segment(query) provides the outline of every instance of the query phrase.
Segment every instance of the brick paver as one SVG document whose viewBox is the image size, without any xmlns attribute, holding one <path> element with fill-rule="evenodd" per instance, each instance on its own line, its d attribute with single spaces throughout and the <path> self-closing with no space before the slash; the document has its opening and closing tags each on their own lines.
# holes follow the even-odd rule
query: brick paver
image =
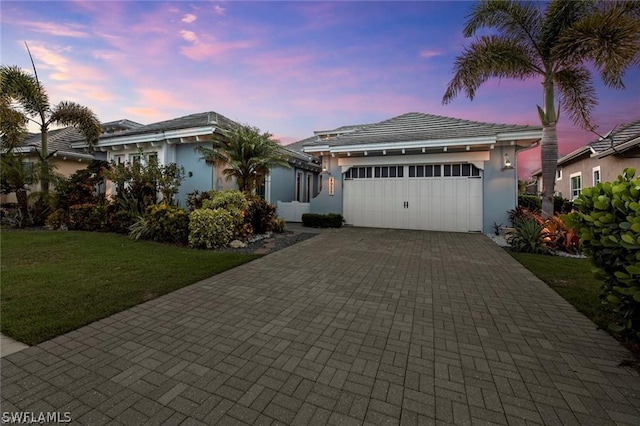
<svg viewBox="0 0 640 426">
<path fill-rule="evenodd" d="M 483 235 L 349 228 L 331 231 L 33 347 L 2 358 L 2 411 L 18 412 L 68 412 L 78 424 L 283 424 L 300 425 L 421 424 L 497 425 L 526 424 L 640 424 L 640 377 L 632 370 L 618 365 L 631 354 Z"/>
</svg>

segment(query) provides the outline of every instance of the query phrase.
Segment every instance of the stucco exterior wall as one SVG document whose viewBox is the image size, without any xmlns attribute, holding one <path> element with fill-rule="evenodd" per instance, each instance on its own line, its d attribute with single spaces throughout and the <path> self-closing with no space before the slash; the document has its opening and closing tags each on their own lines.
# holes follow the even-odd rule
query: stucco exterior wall
<svg viewBox="0 0 640 426">
<path fill-rule="evenodd" d="M 561 166 L 562 172 L 562 177 L 560 180 L 556 179 L 555 190 L 563 197 L 568 199 L 572 198 L 570 183 L 570 174 L 581 173 L 582 188 L 590 187 L 594 186 L 593 175 L 593 168 L 599 166 L 600 170 L 601 182 L 610 182 L 616 180 L 619 175 L 621 175 L 624 169 L 630 167 L 636 168 L 637 172 L 640 172 L 640 147 L 624 152 L 625 157 L 618 155 L 611 155 L 602 158 L 592 157 L 586 155 L 574 161 Z"/>
<path fill-rule="evenodd" d="M 204 160 L 200 159 L 201 155 L 194 151 L 194 145 L 188 144 L 183 145 L 177 145 L 175 148 L 175 163 L 184 167 L 186 176 L 181 185 L 177 196 L 177 200 L 180 206 L 186 207 L 187 194 L 197 190 L 201 192 L 209 191 L 214 189 L 216 172 L 215 167 L 206 163 Z"/>
<path fill-rule="evenodd" d="M 496 148 L 490 151 L 490 159 L 485 164 L 483 175 L 483 233 L 492 233 L 494 230 L 493 224 L 509 226 L 508 211 L 514 209 L 517 205 L 517 158 L 515 154 L 515 147 L 511 146 L 505 146 Z M 504 169 L 504 154 L 508 154 L 514 168 Z"/>
<path fill-rule="evenodd" d="M 319 193 L 315 197 L 311 199 L 311 213 L 323 214 L 334 213 L 343 214 L 343 177 L 341 167 L 338 166 L 338 159 L 326 156 L 323 160 L 329 174 L 322 174 L 318 176 L 320 189 Z M 334 178 L 334 194 L 329 196 L 329 179 Z"/>
</svg>

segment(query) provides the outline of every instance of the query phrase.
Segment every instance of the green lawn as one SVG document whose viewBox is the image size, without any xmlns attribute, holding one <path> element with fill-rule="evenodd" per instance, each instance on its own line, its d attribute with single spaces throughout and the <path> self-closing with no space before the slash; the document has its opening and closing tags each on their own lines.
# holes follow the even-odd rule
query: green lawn
<svg viewBox="0 0 640 426">
<path fill-rule="evenodd" d="M 608 325 L 614 317 L 607 305 L 602 305 L 598 296 L 603 282 L 595 278 L 592 271 L 592 267 L 588 260 L 582 259 L 534 254 L 510 252 L 512 256 L 558 293 L 581 312 L 591 319 L 595 324 L 606 330 Z"/>
<path fill-rule="evenodd" d="M 36 344 L 141 303 L 254 259 L 257 255 L 223 253 L 191 249 L 144 241 L 134 241 L 119 235 L 87 232 L 3 231 L 0 236 L 1 261 L 0 302 L 1 313 L 0 322 L 2 333 L 27 344 Z"/>
</svg>

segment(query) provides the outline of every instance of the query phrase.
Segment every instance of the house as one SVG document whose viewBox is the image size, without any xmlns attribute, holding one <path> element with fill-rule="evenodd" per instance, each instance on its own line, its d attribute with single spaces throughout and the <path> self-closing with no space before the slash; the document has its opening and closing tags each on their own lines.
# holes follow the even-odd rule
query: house
<svg viewBox="0 0 640 426">
<path fill-rule="evenodd" d="M 185 169 L 186 175 L 176 197 L 179 205 L 185 206 L 188 193 L 196 191 L 224 190 L 237 188 L 236 182 L 226 179 L 222 172 L 224 167 L 208 164 L 194 148 L 199 145 L 211 146 L 212 137 L 221 137 L 225 131 L 237 123 L 213 111 L 194 114 L 111 133 L 104 133 L 93 149 L 106 155 L 106 161 L 119 163 L 141 161 L 153 157 L 157 158 L 159 164 L 175 163 Z M 282 148 L 292 169 L 273 169 L 260 192 L 266 200 L 274 204 L 279 200 L 284 201 L 308 199 L 317 193 L 317 177 L 321 170 L 320 165 L 310 155 Z M 79 139 L 71 145 L 78 149 L 86 146 L 85 142 Z"/>
<path fill-rule="evenodd" d="M 319 178 L 320 193 L 310 200 L 310 211 L 314 213 L 341 213 L 347 223 L 355 226 L 466 232 L 492 232 L 494 222 L 498 224 L 508 222 L 507 211 L 517 206 L 516 153 L 530 147 L 541 139 L 543 129 L 533 126 L 486 123 L 412 112 L 377 123 L 318 132 L 312 137 L 302 142 L 303 151 L 320 158 L 323 170 Z"/>
<path fill-rule="evenodd" d="M 557 163 L 555 187 L 556 194 L 565 198 L 572 200 L 578 197 L 584 187 L 591 187 L 600 182 L 608 182 L 616 180 L 625 168 L 629 167 L 640 168 L 640 119 L 613 129 L 604 136 L 587 144 L 560 158 Z M 542 171 L 538 170 L 531 175 L 536 179 L 538 193 L 542 193 Z"/>
<path fill-rule="evenodd" d="M 64 177 L 68 177 L 77 171 L 86 167 L 95 158 L 104 158 L 85 149 L 86 141 L 82 147 L 72 147 L 72 142 L 84 140 L 82 134 L 74 127 L 60 128 L 48 131 L 48 152 L 52 157 L 51 161 L 57 173 Z M 33 167 L 40 162 L 41 134 L 29 134 L 22 147 L 14 149 L 13 153 L 23 154 L 25 167 Z M 110 134 L 142 126 L 141 124 L 128 120 L 120 120 L 102 124 L 103 134 Z M 6 203 L 16 202 L 15 193 L 5 195 L 2 195 L 1 202 Z M 30 186 L 29 191 L 39 191 L 39 183 L 35 182 Z"/>
</svg>

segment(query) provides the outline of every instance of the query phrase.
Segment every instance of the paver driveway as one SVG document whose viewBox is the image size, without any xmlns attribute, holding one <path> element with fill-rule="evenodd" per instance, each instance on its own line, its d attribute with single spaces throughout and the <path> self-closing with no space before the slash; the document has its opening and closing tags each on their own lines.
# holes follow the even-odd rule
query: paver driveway
<svg viewBox="0 0 640 426">
<path fill-rule="evenodd" d="M 476 235 L 366 229 L 342 229 L 329 232 L 31 348 L 2 359 L 2 411 L 67 412 L 80 423 L 175 424 L 429 424 L 640 424 L 640 377 L 632 371 L 616 366 L 630 354 L 484 236 Z"/>
</svg>

